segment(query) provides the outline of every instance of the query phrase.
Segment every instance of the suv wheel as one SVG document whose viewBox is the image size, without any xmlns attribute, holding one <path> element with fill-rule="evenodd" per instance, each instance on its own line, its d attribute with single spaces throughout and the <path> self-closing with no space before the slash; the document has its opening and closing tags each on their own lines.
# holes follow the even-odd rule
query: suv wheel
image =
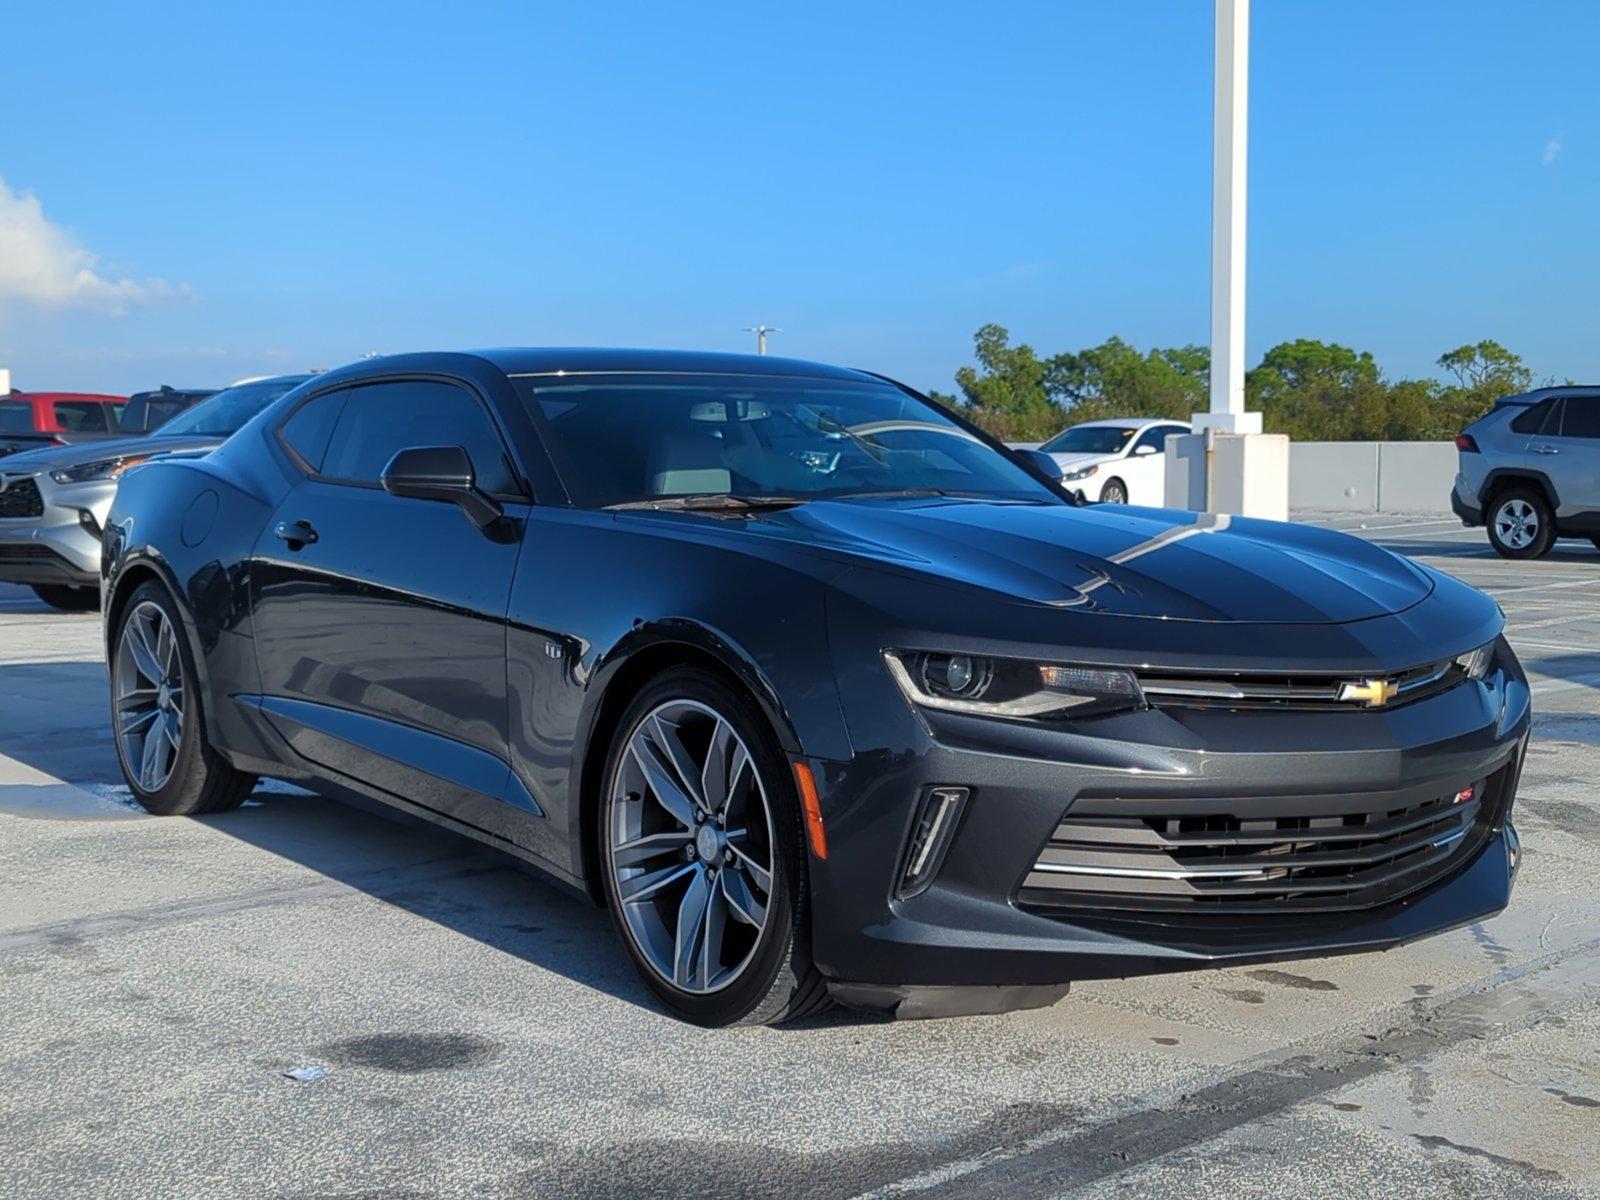
<svg viewBox="0 0 1600 1200">
<path fill-rule="evenodd" d="M 1535 488 L 1519 487 L 1502 492 L 1494 501 L 1487 524 L 1488 538 L 1494 550 L 1502 556 L 1513 559 L 1531 559 L 1540 557 L 1547 553 L 1554 541 L 1554 515 L 1544 495 Z"/>
<path fill-rule="evenodd" d="M 146 810 L 161 815 L 192 815 L 233 809 L 247 797 L 255 782 L 254 777 L 237 771 L 207 744 L 194 667 L 174 603 L 161 585 L 150 581 L 136 588 L 119 617 L 111 663 L 112 721 L 120 765 L 133 795 Z"/>
<path fill-rule="evenodd" d="M 628 707 L 608 759 L 598 831 L 604 888 L 611 916 L 642 979 L 663 1006 L 684 1019 L 707 1026 L 773 1023 L 811 1014 L 828 1004 L 826 988 L 810 956 L 808 903 L 799 801 L 783 755 L 758 709 L 720 678 L 700 670 L 680 667 L 655 678 Z"/>
</svg>

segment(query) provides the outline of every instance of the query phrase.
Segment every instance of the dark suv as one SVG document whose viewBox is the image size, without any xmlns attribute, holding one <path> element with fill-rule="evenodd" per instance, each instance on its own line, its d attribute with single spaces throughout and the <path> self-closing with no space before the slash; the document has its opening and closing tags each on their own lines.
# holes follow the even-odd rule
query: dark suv
<svg viewBox="0 0 1600 1200">
<path fill-rule="evenodd" d="M 1469 526 L 1486 525 L 1490 545 L 1505 558 L 1530 559 L 1545 555 L 1558 537 L 1582 537 L 1600 544 L 1600 386 L 1571 386 L 1541 389 L 1504 398 L 1456 438 L 1460 464 L 1451 498 L 1452 510 Z"/>
</svg>

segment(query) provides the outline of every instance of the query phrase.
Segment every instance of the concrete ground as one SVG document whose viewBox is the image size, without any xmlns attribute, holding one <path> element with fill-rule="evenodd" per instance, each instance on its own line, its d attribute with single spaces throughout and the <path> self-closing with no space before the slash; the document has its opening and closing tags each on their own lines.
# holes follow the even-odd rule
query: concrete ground
<svg viewBox="0 0 1600 1200">
<path fill-rule="evenodd" d="M 1508 564 L 1447 519 L 1300 514 L 1418 556 L 1496 594 L 1533 680 L 1539 716 L 1517 813 L 1527 857 L 1512 909 L 1490 922 L 1385 954 L 1084 986 L 1050 1010 L 998 1017 L 887 1025 L 842 1013 L 795 1028 L 707 1032 L 671 1021 L 650 1007 L 605 919 L 464 843 L 269 786 L 239 812 L 199 820 L 151 818 L 128 806 L 106 732 L 106 685 L 95 617 L 52 614 L 18 589 L 0 589 L 0 1196 L 1060 1196 L 1600 1196 L 1600 704 L 1600 551 L 1572 542 L 1537 564 Z M 327 1071 L 310 1083 L 285 1077 L 300 1066 Z"/>
</svg>

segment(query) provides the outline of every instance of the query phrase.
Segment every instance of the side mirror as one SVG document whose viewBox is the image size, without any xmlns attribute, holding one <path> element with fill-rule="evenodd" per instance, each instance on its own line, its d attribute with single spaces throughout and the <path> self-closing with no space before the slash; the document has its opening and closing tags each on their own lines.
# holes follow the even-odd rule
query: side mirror
<svg viewBox="0 0 1600 1200">
<path fill-rule="evenodd" d="M 408 447 L 397 452 L 384 469 L 380 479 L 384 490 L 395 496 L 455 503 L 481 529 L 487 529 L 502 518 L 503 510 L 499 503 L 476 486 L 475 472 L 466 450 L 460 446 Z"/>
<path fill-rule="evenodd" d="M 1044 476 L 1053 483 L 1059 483 L 1062 476 L 1062 470 L 1051 455 L 1043 451 L 1035 449 L 1019 449 L 1012 452 L 1021 464 L 1032 472 Z"/>
<path fill-rule="evenodd" d="M 1135 456 L 1146 456 L 1155 454 L 1160 452 L 1157 447 L 1147 444 L 1136 446 L 1134 453 Z"/>
</svg>

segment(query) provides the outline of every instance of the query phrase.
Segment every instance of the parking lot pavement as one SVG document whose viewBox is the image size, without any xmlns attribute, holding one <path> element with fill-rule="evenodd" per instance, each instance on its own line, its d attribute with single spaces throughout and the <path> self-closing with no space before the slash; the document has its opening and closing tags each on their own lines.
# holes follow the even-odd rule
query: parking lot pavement
<svg viewBox="0 0 1600 1200">
<path fill-rule="evenodd" d="M 1533 564 L 1494 558 L 1479 532 L 1429 517 L 1299 514 L 1421 558 L 1497 595 L 1534 683 L 1538 715 L 1517 814 L 1527 856 L 1511 910 L 1492 921 L 1388 953 L 1082 986 L 1050 1010 L 996 1017 L 891 1024 L 841 1013 L 783 1030 L 700 1031 L 650 1008 L 604 917 L 471 847 L 361 811 L 266 786 L 239 812 L 197 820 L 149 818 L 128 805 L 105 731 L 106 686 L 96 618 L 52 614 L 13 588 L 0 594 L 0 1196 L 164 1196 L 1129 1196 L 1600 1195 L 1600 799 L 1600 551 L 1574 543 Z M 325 1078 L 295 1083 L 286 1069 L 325 1067 Z"/>
</svg>

